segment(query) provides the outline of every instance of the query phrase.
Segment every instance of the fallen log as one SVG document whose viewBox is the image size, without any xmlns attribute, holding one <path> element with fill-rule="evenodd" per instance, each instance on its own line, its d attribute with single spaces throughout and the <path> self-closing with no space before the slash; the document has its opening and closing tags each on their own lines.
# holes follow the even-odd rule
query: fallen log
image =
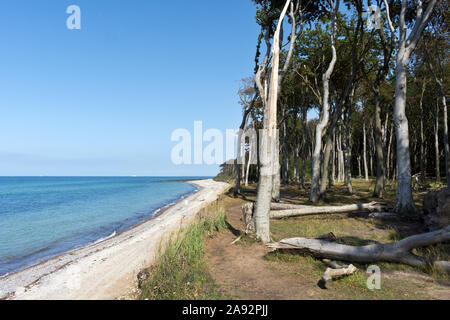
<svg viewBox="0 0 450 320">
<path fill-rule="evenodd" d="M 364 263 L 381 262 L 391 262 L 404 264 L 416 267 L 423 267 L 427 265 L 433 265 L 450 273 L 450 261 L 434 261 L 411 253 L 411 250 L 415 248 L 424 247 L 439 243 L 450 241 L 450 225 L 445 228 L 432 232 L 411 236 L 397 242 L 386 244 L 379 243 L 363 246 L 355 246 L 345 245 L 317 239 L 301 238 L 296 238 L 284 239 L 279 242 L 268 244 L 268 247 L 276 249 L 295 249 L 302 253 L 311 255 L 318 258 L 332 259 L 344 261 Z"/>
<path fill-rule="evenodd" d="M 315 206 L 305 206 L 300 208 L 281 210 L 270 210 L 270 218 L 279 218 L 299 216 L 307 215 L 324 214 L 348 213 L 359 212 L 371 212 L 376 211 L 380 212 L 386 210 L 387 206 L 385 203 L 372 202 L 365 204 L 355 204 L 340 206 L 325 206 L 321 207 Z"/>
<path fill-rule="evenodd" d="M 335 269 L 333 268 L 327 268 L 323 276 L 322 277 L 322 281 L 325 283 L 333 280 L 333 278 L 342 277 L 340 276 L 350 275 L 357 271 L 357 268 L 351 264 L 349 266 Z"/>
<path fill-rule="evenodd" d="M 312 207 L 310 206 L 305 205 L 301 205 L 282 203 L 271 203 L 271 210 L 277 210 L 294 209 L 298 209 Z"/>
</svg>

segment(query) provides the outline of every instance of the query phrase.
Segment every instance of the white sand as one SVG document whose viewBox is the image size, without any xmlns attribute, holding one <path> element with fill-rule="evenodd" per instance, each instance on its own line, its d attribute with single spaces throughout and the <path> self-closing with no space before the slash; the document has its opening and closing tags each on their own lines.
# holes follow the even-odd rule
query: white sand
<svg viewBox="0 0 450 320">
<path fill-rule="evenodd" d="M 78 300 L 91 299 L 114 299 L 132 292 L 136 287 L 138 272 L 151 264 L 155 259 L 160 243 L 174 232 L 191 222 L 199 210 L 217 199 L 219 195 L 229 186 L 225 183 L 215 182 L 211 180 L 200 180 L 190 182 L 202 188 L 198 192 L 187 197 L 168 209 L 156 218 L 143 223 L 112 238 L 54 258 L 40 264 L 7 276 L 0 279 L 0 299 L 43 299 L 47 300 L 70 299 Z"/>
</svg>

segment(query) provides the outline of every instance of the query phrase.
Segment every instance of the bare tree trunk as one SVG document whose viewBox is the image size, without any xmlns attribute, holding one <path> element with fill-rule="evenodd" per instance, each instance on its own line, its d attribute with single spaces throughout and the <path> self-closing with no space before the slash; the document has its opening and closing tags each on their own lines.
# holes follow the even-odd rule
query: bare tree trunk
<svg viewBox="0 0 450 320">
<path fill-rule="evenodd" d="M 367 144 L 366 133 L 366 129 L 365 120 L 363 123 L 363 160 L 364 168 L 365 180 L 368 181 L 369 179 L 368 171 L 367 158 Z"/>
<path fill-rule="evenodd" d="M 416 19 L 407 37 L 406 15 L 408 4 L 408 0 L 402 0 L 401 9 L 399 19 L 399 37 L 398 39 L 390 17 L 388 1 L 384 0 L 389 28 L 391 29 L 392 37 L 395 39 L 397 51 L 396 56 L 396 79 L 395 94 L 394 119 L 396 131 L 397 183 L 396 206 L 396 211 L 402 214 L 417 210 L 413 201 L 411 183 L 411 163 L 409 145 L 409 134 L 408 121 L 406 115 L 407 65 L 408 66 L 410 54 L 415 48 L 437 2 L 437 0 L 433 0 L 429 1 L 425 11 L 422 0 L 416 1 Z"/>
<path fill-rule="evenodd" d="M 300 176 L 299 171 L 299 145 L 298 140 L 296 140 L 295 145 L 293 159 L 294 163 L 293 170 L 293 175 L 295 183 L 298 183 L 299 181 Z"/>
<path fill-rule="evenodd" d="M 345 183 L 347 187 L 347 191 L 351 194 L 353 193 L 351 177 L 351 129 L 350 125 L 351 107 L 351 101 L 350 104 L 346 113 L 345 114 L 345 128 L 346 132 L 344 142 L 344 155 L 345 179 Z"/>
<path fill-rule="evenodd" d="M 406 115 L 406 105 L 407 67 L 408 59 L 405 59 L 405 54 L 404 49 L 401 48 L 397 56 L 396 79 L 395 108 L 394 106 L 394 121 L 396 125 L 397 151 L 397 188 L 396 211 L 400 213 L 405 213 L 417 211 L 412 197 L 411 170 L 409 143 L 409 134 L 408 121 Z"/>
<path fill-rule="evenodd" d="M 329 186 L 332 187 L 335 183 L 335 155 L 336 151 L 335 142 L 335 131 L 333 130 L 332 142 L 331 159 L 330 157 L 331 164 L 330 162 L 331 168 L 329 178 Z"/>
<path fill-rule="evenodd" d="M 302 157 L 301 172 L 300 187 L 301 189 L 305 189 L 305 182 L 306 166 L 306 162 L 309 144 L 308 141 L 309 141 L 309 137 L 307 125 L 307 108 L 303 106 L 302 115 L 302 134 L 303 138 L 302 149 Z"/>
<path fill-rule="evenodd" d="M 270 205 L 272 197 L 272 186 L 274 174 L 278 174 L 278 170 L 274 167 L 274 156 L 275 144 L 278 139 L 277 130 L 277 110 L 279 75 L 280 36 L 281 27 L 289 5 L 291 1 L 287 0 L 284 8 L 280 16 L 273 40 L 272 53 L 272 66 L 269 92 L 267 105 L 265 109 L 264 118 L 268 120 L 264 122 L 264 132 L 261 138 L 261 167 L 260 178 L 256 200 L 256 206 L 254 215 L 256 235 L 259 239 L 265 243 L 270 242 L 270 220 L 269 216 L 270 210 Z"/>
<path fill-rule="evenodd" d="M 445 155 L 446 173 L 447 185 L 450 189 L 450 149 L 448 137 L 448 117 L 446 101 L 446 97 L 442 86 L 441 89 L 441 96 L 443 108 L 443 123 L 444 145 Z"/>
<path fill-rule="evenodd" d="M 386 205 L 382 203 L 373 202 L 364 204 L 363 203 L 338 206 L 317 206 L 289 205 L 284 207 L 280 209 L 275 206 L 276 210 L 271 210 L 270 215 L 271 218 L 277 219 L 289 217 L 302 216 L 308 215 L 327 214 L 351 213 L 360 212 L 372 212 L 374 211 L 381 212 L 386 209 Z"/>
<path fill-rule="evenodd" d="M 436 183 L 440 183 L 441 182 L 440 177 L 440 168 L 439 149 L 439 137 L 438 133 L 439 125 L 439 105 L 440 104 L 436 103 L 434 128 L 435 142 L 435 157 L 436 177 Z"/>
<path fill-rule="evenodd" d="M 340 182 L 344 181 L 344 157 L 342 147 L 342 126 L 340 126 L 339 129 L 339 134 L 337 143 L 338 155 L 338 181 Z"/>
<path fill-rule="evenodd" d="M 388 180 L 391 176 L 391 155 L 391 148 L 394 132 L 394 122 L 391 122 L 390 130 L 390 134 L 388 146 L 387 151 L 387 170 Z"/>
<path fill-rule="evenodd" d="M 377 170 L 375 186 L 373 193 L 374 197 L 382 197 L 384 189 L 385 183 L 385 173 L 383 145 L 383 137 L 381 119 L 381 110 L 380 103 L 379 90 L 377 87 L 375 90 L 375 112 L 374 117 L 375 139 L 375 145 Z"/>
<path fill-rule="evenodd" d="M 280 143 L 279 142 L 279 135 L 276 136 L 274 143 L 274 147 L 272 155 L 273 158 L 272 163 L 274 174 L 273 173 L 272 192 L 272 198 L 275 202 L 280 200 L 281 175 L 281 170 L 279 152 L 280 148 L 279 147 Z"/>
<path fill-rule="evenodd" d="M 426 175 L 425 168 L 425 154 L 424 149 L 425 143 L 424 139 L 423 112 L 423 100 L 424 94 L 426 87 L 426 81 L 424 81 L 422 87 L 422 89 L 420 101 L 419 106 L 420 104 L 420 169 L 421 175 L 420 179 L 421 183 L 425 182 Z"/>
<path fill-rule="evenodd" d="M 283 133 L 282 140 L 282 176 L 281 174 L 282 179 L 281 183 L 285 185 L 289 183 L 288 173 L 288 162 L 289 160 L 287 146 L 287 124 L 286 126 L 287 119 L 285 115 L 286 110 L 283 107 L 282 114 L 282 118 L 284 119 L 282 122 Z"/>
<path fill-rule="evenodd" d="M 319 197 L 319 192 L 320 160 L 320 156 L 322 149 L 322 133 L 328 124 L 329 116 L 329 84 L 330 78 L 337 60 L 335 44 L 336 30 L 336 15 L 340 4 L 340 0 L 336 0 L 336 6 L 332 10 L 331 22 L 332 26 L 331 39 L 332 59 L 327 69 L 322 78 L 323 84 L 322 110 L 320 120 L 316 127 L 315 148 L 312 156 L 311 173 L 311 181 L 310 200 L 314 203 L 318 201 Z M 333 7 L 333 0 L 331 0 L 331 4 Z"/>
</svg>

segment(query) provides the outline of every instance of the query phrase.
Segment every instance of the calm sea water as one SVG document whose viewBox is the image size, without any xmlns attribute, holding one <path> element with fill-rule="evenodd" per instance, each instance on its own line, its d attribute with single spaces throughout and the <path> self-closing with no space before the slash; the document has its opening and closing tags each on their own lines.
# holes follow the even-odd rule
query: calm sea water
<svg viewBox="0 0 450 320">
<path fill-rule="evenodd" d="M 170 178 L 156 177 L 0 177 L 0 276 L 19 270 L 54 256 L 91 243 L 125 230 L 141 222 L 152 218 L 158 209 L 173 203 L 196 190 L 195 186 L 181 181 L 183 177 Z"/>
</svg>

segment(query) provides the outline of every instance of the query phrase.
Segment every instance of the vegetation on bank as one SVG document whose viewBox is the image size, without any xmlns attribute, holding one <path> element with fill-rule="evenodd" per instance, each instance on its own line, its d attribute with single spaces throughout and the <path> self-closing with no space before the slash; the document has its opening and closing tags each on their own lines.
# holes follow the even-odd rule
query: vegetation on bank
<svg viewBox="0 0 450 320">
<path fill-rule="evenodd" d="M 185 229 L 180 231 L 170 239 L 164 250 L 160 249 L 159 257 L 157 263 L 150 268 L 150 273 L 149 277 L 142 285 L 139 299 L 144 300 L 178 300 L 182 299 L 197 300 L 212 299 L 214 300 L 228 298 L 210 275 L 204 259 L 204 237 L 212 237 L 226 227 L 225 214 L 225 210 L 212 205 L 207 212 L 207 214 L 199 217 L 197 221 Z"/>
</svg>

